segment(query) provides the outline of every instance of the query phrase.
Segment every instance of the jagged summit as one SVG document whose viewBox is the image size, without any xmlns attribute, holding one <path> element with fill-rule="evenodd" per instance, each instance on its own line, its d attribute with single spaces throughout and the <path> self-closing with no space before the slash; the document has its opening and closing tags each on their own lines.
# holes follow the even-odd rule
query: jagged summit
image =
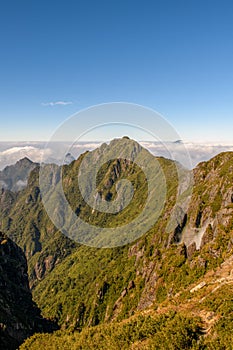
<svg viewBox="0 0 233 350">
<path fill-rule="evenodd" d="M 35 163 L 27 157 L 24 157 L 22 158 L 15 163 L 17 164 L 30 164 Z"/>
<path fill-rule="evenodd" d="M 15 164 L 7 166 L 1 171 L 0 172 L 0 187 L 14 192 L 21 190 L 26 187 L 28 178 L 31 171 L 39 165 L 40 164 L 32 162 L 29 158 L 25 157 L 16 162 Z"/>
</svg>

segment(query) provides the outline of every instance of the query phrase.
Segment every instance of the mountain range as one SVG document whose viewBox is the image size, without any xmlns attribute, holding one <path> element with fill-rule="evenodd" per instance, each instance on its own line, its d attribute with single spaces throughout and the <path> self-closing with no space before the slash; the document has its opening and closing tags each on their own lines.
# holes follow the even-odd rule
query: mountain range
<svg viewBox="0 0 233 350">
<path fill-rule="evenodd" d="M 12 339 L 16 339 L 9 348 L 13 348 L 30 335 L 37 333 L 23 343 L 19 349 L 39 349 L 42 345 L 50 349 L 232 349 L 233 304 L 233 266 L 233 152 L 221 153 L 207 162 L 200 163 L 191 173 L 172 160 L 153 156 L 134 141 L 123 137 L 103 145 L 92 152 L 88 152 L 62 166 L 50 165 L 41 166 L 24 159 L 18 162 L 13 172 L 3 169 L 1 178 L 7 186 L 3 186 L 0 196 L 0 220 L 4 243 L 3 248 L 13 245 L 20 254 L 14 252 L 14 258 L 20 264 L 25 254 L 27 260 L 30 291 L 27 288 L 28 297 L 21 296 L 30 311 L 30 292 L 38 309 L 36 316 L 29 311 L 20 317 L 27 317 L 27 325 L 32 324 L 38 316 L 61 328 L 50 334 L 44 329 L 31 326 L 31 331 L 23 333 L 20 339 L 17 334 L 17 322 L 8 325 L 4 320 L 3 302 L 0 311 L 1 338 L 6 350 Z M 148 219 L 148 229 L 144 232 L 144 220 L 138 221 L 136 234 L 130 235 L 132 226 L 120 240 L 117 235 L 106 241 L 101 234 L 94 237 L 83 226 L 79 235 L 71 236 L 63 217 L 67 214 L 58 190 L 62 182 L 65 197 L 76 217 L 92 226 L 115 229 L 137 219 L 147 204 L 147 196 L 151 194 L 151 200 L 156 196 L 157 210 L 151 212 L 157 219 Z M 99 158 L 106 155 L 97 172 L 95 188 L 99 200 L 107 204 L 116 203 L 117 210 L 110 212 L 98 210 L 86 201 L 78 185 L 80 171 L 85 175 L 85 167 L 92 164 L 93 169 Z M 52 215 L 45 210 L 40 180 L 41 172 L 49 185 L 47 193 Z M 1 301 L 14 291 L 7 282 L 12 273 L 6 270 L 2 278 L 5 288 Z M 12 317 L 16 319 L 21 311 L 19 305 L 12 301 L 9 306 Z M 134 192 L 133 196 L 126 189 L 116 186 L 125 179 L 131 182 Z M 90 188 L 90 177 L 86 175 L 82 186 Z M 19 276 L 19 288 L 25 288 L 26 282 Z M 156 191 L 151 190 L 149 179 L 156 184 Z M 116 201 L 121 193 L 125 194 L 124 201 Z M 24 182 L 23 188 L 18 188 L 16 184 L 20 180 Z M 3 253 L 11 261 L 10 250 Z M 130 160 L 125 156 L 130 148 Z M 138 156 L 142 155 L 142 160 L 135 163 Z M 13 174 L 15 181 L 9 181 Z M 148 169 L 145 177 L 146 162 Z M 93 199 L 91 190 L 89 198 Z"/>
</svg>

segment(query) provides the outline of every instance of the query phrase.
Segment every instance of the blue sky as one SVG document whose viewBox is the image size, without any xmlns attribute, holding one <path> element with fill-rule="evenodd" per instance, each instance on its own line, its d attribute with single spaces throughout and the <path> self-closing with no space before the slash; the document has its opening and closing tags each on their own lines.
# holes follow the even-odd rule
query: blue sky
<svg viewBox="0 0 233 350">
<path fill-rule="evenodd" d="M 157 110 L 172 124 L 183 139 L 193 141 L 231 141 L 233 126 L 233 2 L 229 0 L 143 0 L 83 0 L 53 1 L 10 0 L 0 2 L 0 119 L 1 123 L 0 140 L 47 140 L 58 126 L 71 115 L 82 109 L 96 104 L 117 101 L 133 102 Z M 98 120 L 94 120 L 93 124 L 98 124 Z"/>
</svg>

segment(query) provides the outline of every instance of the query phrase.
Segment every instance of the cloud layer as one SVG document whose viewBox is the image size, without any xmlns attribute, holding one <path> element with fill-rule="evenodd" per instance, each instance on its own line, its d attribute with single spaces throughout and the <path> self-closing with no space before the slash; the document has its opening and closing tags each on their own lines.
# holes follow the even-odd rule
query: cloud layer
<svg viewBox="0 0 233 350">
<path fill-rule="evenodd" d="M 15 163 L 20 159 L 26 157 L 30 159 L 35 162 L 40 162 L 41 160 L 42 155 L 45 154 L 48 156 L 52 154 L 52 150 L 48 149 L 50 148 L 45 149 L 43 143 L 41 143 L 34 145 L 35 144 L 21 143 L 17 144 L 7 143 L 2 142 L 0 145 L 0 170 L 1 170 L 8 165 L 14 164 Z"/>
<path fill-rule="evenodd" d="M 43 158 L 43 161 L 61 164 L 64 160 L 66 154 L 71 153 L 76 159 L 81 154 L 88 150 L 90 151 L 100 146 L 102 142 L 91 142 L 79 142 L 72 146 L 68 143 L 59 143 L 49 144 L 49 146 L 42 142 L 26 142 L 12 143 L 0 142 L 0 170 L 4 168 L 5 166 L 13 164 L 20 159 L 27 157 L 35 162 L 40 162 Z M 153 155 L 174 159 L 191 168 L 195 167 L 200 162 L 205 161 L 222 152 L 233 151 L 233 144 L 218 144 L 212 143 L 206 144 L 202 143 L 170 143 L 164 144 L 156 142 L 148 142 L 144 141 L 139 143 L 144 147 L 148 149 Z M 187 165 L 187 156 L 190 159 Z"/>
<path fill-rule="evenodd" d="M 153 142 L 140 142 L 142 146 L 146 148 L 153 154 L 157 156 L 163 156 L 167 158 L 171 158 L 180 162 L 189 168 L 193 168 L 199 163 L 203 161 L 207 161 L 216 155 L 222 152 L 233 151 L 233 144 L 206 143 L 194 143 L 190 142 L 182 143 L 173 143 L 167 144 L 168 147 L 164 144 Z M 169 153 L 170 149 L 172 152 L 170 157 Z"/>
</svg>

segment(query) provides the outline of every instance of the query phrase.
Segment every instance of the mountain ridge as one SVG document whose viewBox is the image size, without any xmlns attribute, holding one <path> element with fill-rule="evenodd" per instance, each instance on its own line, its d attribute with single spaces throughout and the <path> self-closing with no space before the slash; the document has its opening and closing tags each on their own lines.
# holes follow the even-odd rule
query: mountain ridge
<svg viewBox="0 0 233 350">
<path fill-rule="evenodd" d="M 77 332 L 83 329 L 83 342 L 81 346 L 85 346 L 84 335 L 95 334 L 101 337 L 103 329 L 108 333 L 116 322 L 122 332 L 127 319 L 130 325 L 134 317 L 143 317 L 148 327 L 150 322 L 146 317 L 147 312 L 160 323 L 160 314 L 176 313 L 167 317 L 165 328 L 173 324 L 177 327 L 179 316 L 189 329 L 187 316 L 191 312 L 196 329 L 193 335 L 193 341 L 202 343 L 214 341 L 224 342 L 218 327 L 224 323 L 227 330 L 231 323 L 220 314 L 226 315 L 229 310 L 230 300 L 224 301 L 222 307 L 213 300 L 214 295 L 218 301 L 225 289 L 231 299 L 230 288 L 232 281 L 227 279 L 231 269 L 231 258 L 233 251 L 233 229 L 232 176 L 233 152 L 220 154 L 207 162 L 199 164 L 194 171 L 194 182 L 190 204 L 187 210 L 182 206 L 173 211 L 177 199 L 178 181 L 176 164 L 164 158 L 157 159 L 165 174 L 167 190 L 164 208 L 155 225 L 145 234 L 136 240 L 122 247 L 108 248 L 92 248 L 70 241 L 68 237 L 61 235 L 51 222 L 43 208 L 38 183 L 39 167 L 35 168 L 29 177 L 28 186 L 15 197 L 9 194 L 11 203 L 6 205 L 7 199 L 2 200 L 8 211 L 1 210 L 0 216 L 5 230 L 23 247 L 29 262 L 29 273 L 33 296 L 45 316 L 57 319 L 62 329 Z M 113 200 L 116 195 L 115 183 L 125 176 L 134 183 L 137 189 L 145 189 L 145 182 L 137 169 L 127 162 L 111 160 L 102 167 L 97 179 L 97 189 L 101 191 L 104 199 L 110 191 Z M 99 214 L 91 219 L 91 211 L 83 201 L 77 190 L 75 180 L 84 154 L 79 159 L 63 167 L 63 180 L 66 197 L 76 214 L 97 222 L 107 222 L 108 218 L 105 214 Z M 42 336 L 35 337 L 35 350 L 37 341 L 47 341 L 48 348 L 57 339 L 56 335 L 46 338 Z M 132 217 L 142 198 L 143 190 L 134 206 L 127 209 L 128 220 Z M 50 181 L 56 186 L 60 174 L 55 167 L 54 177 Z M 15 224 L 25 211 L 29 220 L 21 221 L 21 227 Z M 146 339 L 148 344 L 156 342 L 152 335 L 143 333 Z M 174 216 L 172 229 L 167 231 L 168 221 Z M 145 343 L 137 336 L 134 341 L 139 343 L 138 348 Z M 100 154 L 107 147 L 103 145 L 94 155 Z M 212 331 L 219 335 L 217 340 L 211 339 Z M 216 281 L 224 277 L 227 283 L 222 284 Z M 207 336 L 206 341 L 198 327 L 201 327 Z M 109 224 L 114 225 L 117 220 L 113 216 Z M 89 349 L 96 347 L 88 339 Z M 220 267 L 225 263 L 229 265 L 229 270 Z M 65 333 L 61 333 L 71 342 L 71 346 L 75 346 Z M 199 245 L 191 239 L 199 239 Z M 19 207 L 19 212 L 14 211 L 14 207 Z M 199 312 L 202 317 L 197 321 Z M 35 242 L 41 243 L 36 247 Z"/>
</svg>

